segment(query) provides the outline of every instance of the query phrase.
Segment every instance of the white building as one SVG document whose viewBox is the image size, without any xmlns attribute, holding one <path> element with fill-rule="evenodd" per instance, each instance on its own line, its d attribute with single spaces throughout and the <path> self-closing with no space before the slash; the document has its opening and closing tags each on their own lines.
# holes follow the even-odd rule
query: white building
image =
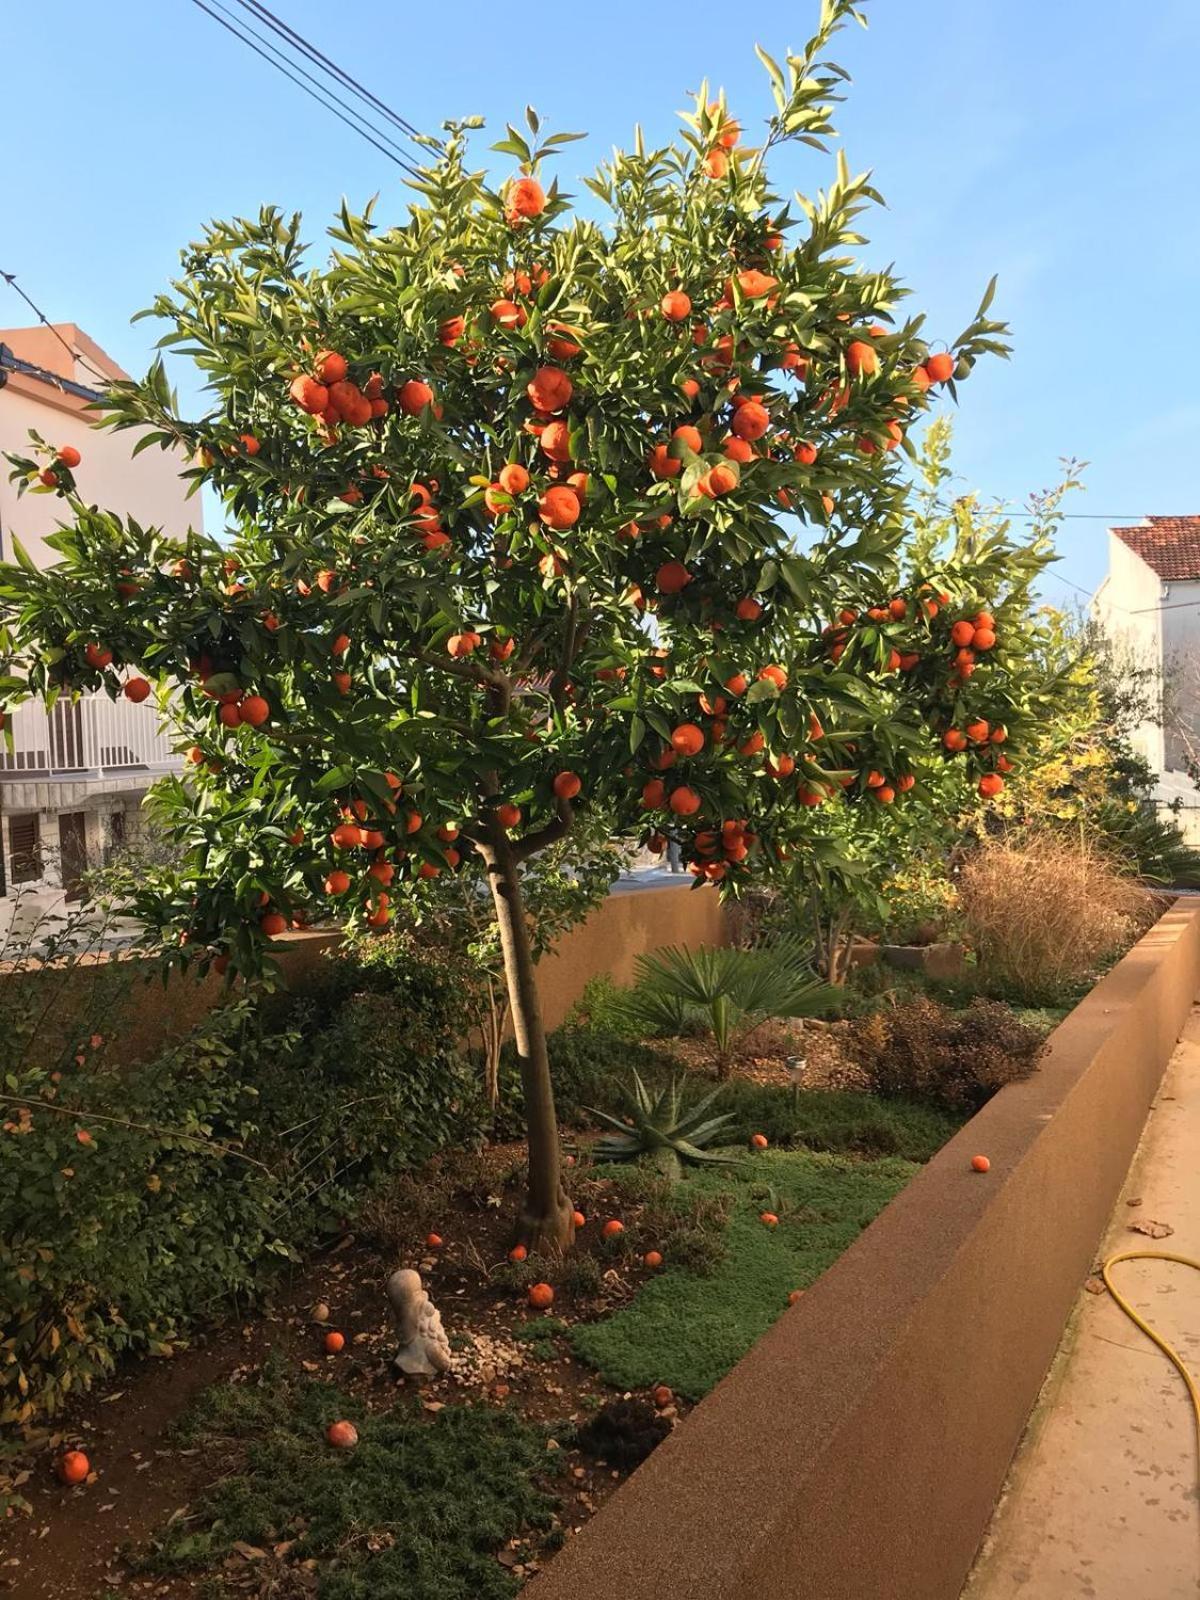
<svg viewBox="0 0 1200 1600">
<path fill-rule="evenodd" d="M 57 705 L 51 714 L 30 702 L 10 712 L 11 751 L 0 734 L 0 929 L 4 928 L 3 903 L 17 893 L 42 910 L 79 897 L 79 877 L 140 834 L 140 804 L 152 779 L 178 766 L 150 701 L 141 705 L 97 695 Z M 180 535 L 200 522 L 199 500 L 189 500 L 177 458 L 154 448 L 130 457 L 137 433 L 98 431 L 90 408 L 106 380 L 126 377 L 113 360 L 72 323 L 0 331 L 0 450 L 28 453 L 30 428 L 57 447 L 73 445 L 81 452 L 75 479 L 85 500 Z M 63 504 L 56 496 L 17 496 L 5 462 L 0 477 L 0 558 L 12 561 L 14 537 L 40 567 L 49 565 L 56 555 L 43 542 L 63 520 Z"/>
<path fill-rule="evenodd" d="M 1200 516 L 1148 516 L 1140 526 L 1109 529 L 1109 572 L 1093 599 L 1094 614 L 1117 649 L 1117 662 L 1152 672 L 1154 714 L 1138 728 L 1134 742 L 1158 777 L 1155 798 L 1162 804 L 1182 803 L 1180 822 L 1193 840 L 1200 835 L 1200 792 L 1188 772 L 1200 755 Z"/>
</svg>

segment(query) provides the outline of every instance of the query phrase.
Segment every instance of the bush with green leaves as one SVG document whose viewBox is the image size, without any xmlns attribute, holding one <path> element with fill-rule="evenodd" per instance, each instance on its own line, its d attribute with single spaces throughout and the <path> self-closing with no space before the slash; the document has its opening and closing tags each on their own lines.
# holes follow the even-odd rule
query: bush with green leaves
<svg viewBox="0 0 1200 1600">
<path fill-rule="evenodd" d="M 751 950 L 732 947 L 666 947 L 639 957 L 635 965 L 636 983 L 624 998 L 625 1013 L 631 1023 L 650 1035 L 680 1034 L 700 1020 L 711 1034 L 716 1072 L 721 1079 L 728 1075 L 734 1050 L 769 1019 L 809 1017 L 824 1013 L 837 1006 L 837 992 L 812 973 L 807 949 L 795 939 L 781 939 L 770 946 Z"/>
</svg>

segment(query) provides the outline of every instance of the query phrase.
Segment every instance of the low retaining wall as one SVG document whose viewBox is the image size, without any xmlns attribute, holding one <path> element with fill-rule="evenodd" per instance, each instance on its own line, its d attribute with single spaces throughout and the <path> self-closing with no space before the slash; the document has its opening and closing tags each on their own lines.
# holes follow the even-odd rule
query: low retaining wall
<svg viewBox="0 0 1200 1600">
<path fill-rule="evenodd" d="M 727 942 L 719 896 L 712 890 L 690 892 L 688 883 L 617 891 L 600 904 L 588 919 L 566 935 L 538 966 L 546 1027 L 557 1028 L 580 997 L 589 978 L 607 972 L 619 983 L 630 982 L 636 955 L 664 944 L 713 945 Z M 102 956 L 86 958 L 71 968 L 35 974 L 33 982 L 58 986 L 52 1005 L 45 1002 L 47 1018 L 39 1035 L 38 1049 L 47 1059 L 76 1034 L 89 1015 L 90 995 L 95 985 L 111 986 L 112 1014 L 103 1025 L 120 1043 L 120 1058 L 129 1064 L 150 1057 L 166 1044 L 185 1035 L 227 993 L 222 978 L 212 973 L 205 979 L 174 975 L 163 985 L 154 960 Z M 341 940 L 336 930 L 284 934 L 277 944 L 286 988 L 300 993 L 326 950 Z M 31 979 L 23 972 L 0 970 L 0 1026 L 4 1020 L 6 995 Z"/>
<path fill-rule="evenodd" d="M 1200 984 L 1200 906 L 1180 900 L 1054 1032 L 1037 1074 L 1002 1091 L 954 1138 L 563 1550 L 526 1591 L 530 1600 L 904 1600 L 957 1600 L 1013 1455 L 1133 1156 L 1150 1103 Z M 969 1169 L 975 1152 L 990 1156 L 988 1176 Z"/>
</svg>

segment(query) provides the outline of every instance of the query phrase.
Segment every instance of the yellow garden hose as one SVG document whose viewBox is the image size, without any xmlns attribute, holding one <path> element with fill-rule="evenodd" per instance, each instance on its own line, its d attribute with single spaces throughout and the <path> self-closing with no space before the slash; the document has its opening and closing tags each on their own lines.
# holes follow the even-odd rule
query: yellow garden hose
<svg viewBox="0 0 1200 1600">
<path fill-rule="evenodd" d="M 1167 1357 L 1179 1371 L 1186 1386 L 1193 1408 L 1196 1426 L 1198 1454 L 1200 1451 L 1200 1387 L 1179 1354 L 1155 1328 L 1139 1314 L 1114 1285 L 1110 1270 L 1119 1263 L 1135 1260 L 1156 1260 L 1177 1263 L 1200 1271 L 1200 1261 L 1176 1254 L 1157 1251 L 1130 1251 L 1116 1254 L 1106 1259 L 1101 1270 L 1104 1283 L 1119 1307 L 1135 1324 Z M 1198 1455 L 1198 1481 L 1200 1481 L 1200 1455 Z"/>
</svg>

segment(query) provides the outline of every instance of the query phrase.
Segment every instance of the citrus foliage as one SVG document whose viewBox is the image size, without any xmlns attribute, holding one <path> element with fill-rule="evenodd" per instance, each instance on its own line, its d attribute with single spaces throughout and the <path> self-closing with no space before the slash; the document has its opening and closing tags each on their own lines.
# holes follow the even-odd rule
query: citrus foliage
<svg viewBox="0 0 1200 1600">
<path fill-rule="evenodd" d="M 184 860 L 138 886 L 136 911 L 164 936 L 171 960 L 258 973 L 289 921 L 327 915 L 386 926 L 393 896 L 458 867 L 465 847 L 481 854 L 495 895 L 545 1211 L 557 1182 L 545 1053 L 520 905 L 519 865 L 570 832 L 578 806 L 598 808 L 613 827 L 675 832 L 696 872 L 736 891 L 792 826 L 797 803 L 870 789 L 877 771 L 901 794 L 935 738 L 962 737 L 952 750 L 993 794 L 1008 757 L 962 730 L 1020 721 L 1020 635 L 989 607 L 1011 575 L 1012 545 L 929 553 L 926 570 L 902 570 L 907 432 L 940 392 L 953 393 L 981 355 L 1006 350 L 986 291 L 977 316 L 948 350 L 930 344 L 898 278 L 857 264 L 860 213 L 879 197 L 840 157 L 828 189 L 789 203 L 772 190 L 766 156 L 789 140 L 823 148 L 845 76 L 823 53 L 854 7 L 824 0 L 815 37 L 782 67 L 762 53 L 776 107 L 757 148 L 747 145 L 723 98 L 702 88 L 673 145 L 618 153 L 588 183 L 602 220 L 580 212 L 545 169 L 573 134 L 545 134 L 535 114 L 494 147 L 517 165 L 497 188 L 469 164 L 469 123 L 447 124 L 398 226 L 342 208 L 328 266 L 311 265 L 295 219 L 274 211 L 208 228 L 152 311 L 170 325 L 162 346 L 192 356 L 207 378 L 212 404 L 200 419 L 182 419 L 162 365 L 111 396 L 109 425 L 141 431 L 136 448 L 182 449 L 225 506 L 228 536 L 176 538 L 85 503 L 86 466 L 46 451 L 13 459 L 20 484 L 65 497 L 57 569 L 7 568 L 0 591 L 9 611 L 5 696 L 156 692 L 189 758 L 189 777 L 159 786 L 157 812 Z"/>
</svg>

